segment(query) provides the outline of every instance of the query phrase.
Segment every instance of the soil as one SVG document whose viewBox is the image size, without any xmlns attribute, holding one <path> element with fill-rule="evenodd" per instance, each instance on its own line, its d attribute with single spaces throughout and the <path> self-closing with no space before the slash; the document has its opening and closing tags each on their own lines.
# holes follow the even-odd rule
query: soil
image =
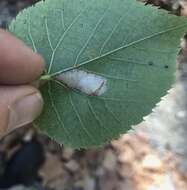
<svg viewBox="0 0 187 190">
<path fill-rule="evenodd" d="M 5 138 L 1 140 L 0 145 L 0 189 L 4 189 L 1 186 L 6 181 L 10 185 L 9 189 L 16 190 L 26 189 L 28 185 L 30 189 L 47 190 L 176 190 L 187 190 L 187 174 L 186 170 L 179 170 L 178 164 L 181 158 L 179 154 L 175 154 L 175 152 L 168 149 L 161 154 L 150 145 L 150 134 L 141 130 L 130 134 L 122 135 L 121 138 L 102 148 L 93 150 L 74 150 L 62 147 L 50 139 L 36 131 L 31 125 L 17 130 L 12 133 Z M 8 24 L 20 10 L 36 2 L 32 0 L 0 0 L 0 26 L 6 28 Z M 173 11 L 173 13 L 178 14 L 184 13 L 184 6 L 181 12 L 181 4 L 176 4 L 180 1 L 170 2 L 164 1 L 165 3 L 158 1 L 153 2 L 158 5 Z M 39 142 L 40 149 L 34 145 Z M 7 173 L 6 178 L 1 177 Z M 29 156 L 31 151 L 34 156 Z M 17 179 L 19 175 L 19 181 Z"/>
</svg>

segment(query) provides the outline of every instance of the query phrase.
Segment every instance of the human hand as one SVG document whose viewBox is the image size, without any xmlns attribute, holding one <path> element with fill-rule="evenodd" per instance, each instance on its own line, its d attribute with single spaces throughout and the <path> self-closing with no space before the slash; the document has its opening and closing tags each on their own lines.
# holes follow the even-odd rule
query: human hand
<svg viewBox="0 0 187 190">
<path fill-rule="evenodd" d="M 30 85 L 30 83 L 38 79 L 38 78 L 42 73 L 44 69 L 44 60 L 40 55 L 36 54 L 19 40 L 14 37 L 9 33 L 1 29 L 0 30 L 0 137 L 2 137 L 14 129 L 25 125 L 30 123 L 39 116 L 42 110 L 43 105 L 43 101 L 39 91 L 37 89 Z"/>
</svg>

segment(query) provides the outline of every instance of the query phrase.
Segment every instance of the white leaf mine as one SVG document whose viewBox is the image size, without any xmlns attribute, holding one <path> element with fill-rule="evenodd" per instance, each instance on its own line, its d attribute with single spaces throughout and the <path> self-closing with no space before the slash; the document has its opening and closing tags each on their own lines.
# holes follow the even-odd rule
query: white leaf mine
<svg viewBox="0 0 187 190">
<path fill-rule="evenodd" d="M 81 70 L 75 69 L 74 70 L 68 71 L 61 74 L 57 76 L 57 80 L 58 80 L 68 86 L 68 87 L 76 89 L 88 95 L 99 96 L 100 96 L 106 92 L 107 88 L 107 82 L 106 78 L 103 77 L 92 73 Z"/>
</svg>

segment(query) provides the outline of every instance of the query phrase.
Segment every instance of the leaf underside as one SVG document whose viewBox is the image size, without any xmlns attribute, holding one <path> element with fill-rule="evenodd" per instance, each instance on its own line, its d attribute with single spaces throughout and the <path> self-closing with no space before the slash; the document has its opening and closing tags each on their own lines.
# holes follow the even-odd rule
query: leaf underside
<svg viewBox="0 0 187 190">
<path fill-rule="evenodd" d="M 50 81 L 46 82 L 41 88 L 45 104 L 43 113 L 37 121 L 35 121 L 35 126 L 59 143 L 76 148 L 85 148 L 102 145 L 130 129 L 130 126 L 136 124 L 141 121 L 143 116 L 149 114 L 155 105 L 171 86 L 174 80 L 175 66 L 176 56 L 179 50 L 179 40 L 183 35 L 187 28 L 187 23 L 185 18 L 181 18 L 167 14 L 167 12 L 143 5 L 133 0 L 48 0 L 37 3 L 34 7 L 28 8 L 19 14 L 9 27 L 10 31 L 43 56 L 46 62 L 46 75 L 52 77 Z M 76 68 L 105 77 L 107 81 L 107 91 L 100 96 L 90 96 L 73 89 L 66 87 L 54 79 L 56 75 Z"/>
</svg>

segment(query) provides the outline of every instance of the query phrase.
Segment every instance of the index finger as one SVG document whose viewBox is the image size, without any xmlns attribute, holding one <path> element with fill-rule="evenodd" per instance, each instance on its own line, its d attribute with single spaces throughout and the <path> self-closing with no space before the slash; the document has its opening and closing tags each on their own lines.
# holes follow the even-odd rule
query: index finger
<svg viewBox="0 0 187 190">
<path fill-rule="evenodd" d="M 20 40 L 16 38 L 8 32 L 4 31 L 5 30 L 0 29 L 0 84 L 24 84 L 29 83 L 37 79 L 42 73 L 44 69 L 44 61 L 42 57 L 38 54 L 34 53 L 33 50 L 28 47 Z"/>
</svg>

